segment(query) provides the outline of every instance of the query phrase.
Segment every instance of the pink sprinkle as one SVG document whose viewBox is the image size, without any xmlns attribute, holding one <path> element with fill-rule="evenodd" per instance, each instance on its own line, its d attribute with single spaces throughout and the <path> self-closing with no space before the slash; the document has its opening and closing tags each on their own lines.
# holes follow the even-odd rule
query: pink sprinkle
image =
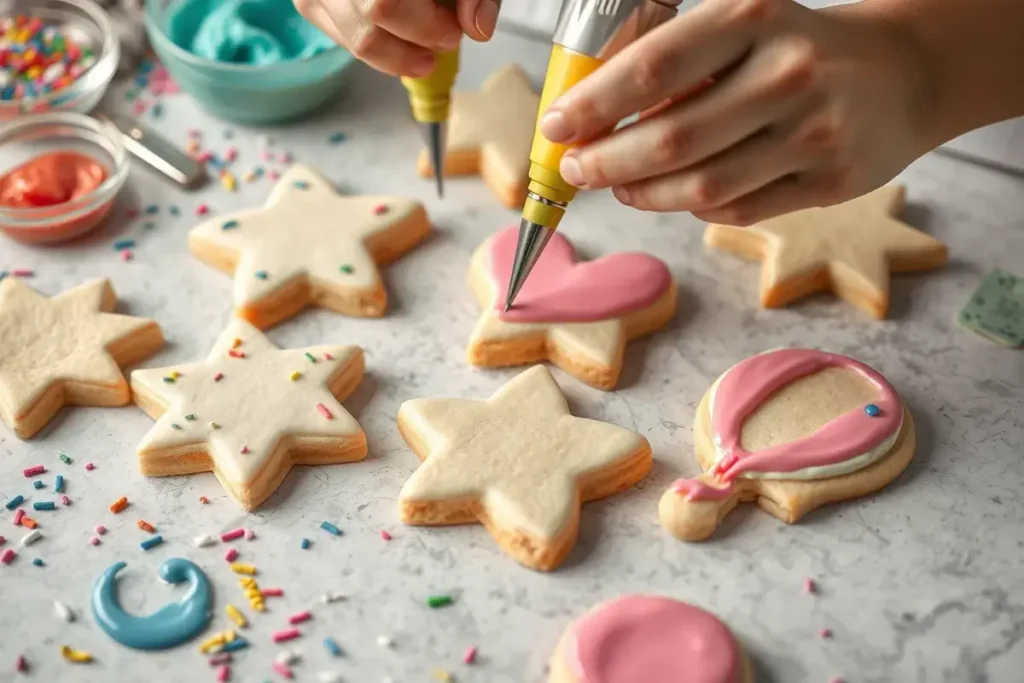
<svg viewBox="0 0 1024 683">
<path fill-rule="evenodd" d="M 274 157 L 272 153 L 268 150 L 264 150 L 261 154 L 261 159 L 266 162 L 272 162 Z"/>
<path fill-rule="evenodd" d="M 268 175 L 268 179 L 272 181 L 276 181 L 280 179 L 280 174 L 275 170 L 270 170 L 267 175 Z"/>
<path fill-rule="evenodd" d="M 206 216 L 209 212 L 209 205 L 205 204 L 201 204 L 197 207 L 195 212 L 197 216 Z"/>
<path fill-rule="evenodd" d="M 222 542 L 227 542 L 235 540 L 242 537 L 244 534 L 244 528 L 239 528 L 228 532 L 221 534 L 220 538 Z"/>
<path fill-rule="evenodd" d="M 15 666 L 17 672 L 23 672 L 28 669 L 28 665 L 26 660 L 23 656 L 19 655 L 16 660 Z"/>
<path fill-rule="evenodd" d="M 90 537 L 89 542 L 91 545 L 96 546 L 100 544 L 100 538 L 96 536 L 92 536 L 94 537 Z"/>
<path fill-rule="evenodd" d="M 325 419 L 330 420 L 334 417 L 333 416 L 329 409 L 322 403 L 317 403 L 316 408 L 318 411 Z"/>
<path fill-rule="evenodd" d="M 260 590 L 263 597 L 279 597 L 283 596 L 283 590 L 279 588 L 265 588 Z"/>
<path fill-rule="evenodd" d="M 213 159 L 213 154 L 209 151 L 204 151 L 198 156 L 197 161 L 202 164 L 205 164 L 209 162 Z"/>
<path fill-rule="evenodd" d="M 137 100 L 133 107 L 133 112 L 135 116 L 140 116 L 145 113 L 147 109 L 147 105 L 141 100 Z"/>
<path fill-rule="evenodd" d="M 224 377 L 223 373 L 219 372 L 218 372 L 213 375 L 213 381 L 218 382 Z"/>
<path fill-rule="evenodd" d="M 474 664 L 477 654 L 477 648 L 474 646 L 469 647 L 464 655 L 463 660 L 465 664 Z"/>
<path fill-rule="evenodd" d="M 280 675 L 284 678 L 289 679 L 293 679 L 293 673 L 291 669 L 286 665 L 280 662 L 272 662 L 272 668 Z"/>
<path fill-rule="evenodd" d="M 250 450 L 247 445 L 243 445 L 240 450 L 240 453 L 244 455 L 250 453 Z"/>
<path fill-rule="evenodd" d="M 200 496 L 199 501 L 200 503 L 204 505 L 209 504 L 210 501 L 209 501 L 208 497 L 204 496 Z"/>
<path fill-rule="evenodd" d="M 272 640 L 276 643 L 286 642 L 299 637 L 301 634 L 299 629 L 292 628 L 276 632 L 272 634 Z"/>
<path fill-rule="evenodd" d="M 284 164 L 289 164 L 293 162 L 293 158 L 290 152 L 285 152 L 280 155 L 280 161 Z"/>
<path fill-rule="evenodd" d="M 385 530 L 381 530 L 380 534 L 382 539 L 385 541 L 391 541 L 393 537 L 392 536 L 389 532 Z"/>
<path fill-rule="evenodd" d="M 326 353 L 323 354 L 325 360 L 330 361 L 334 360 L 332 355 L 329 353 L 324 352 Z"/>
<path fill-rule="evenodd" d="M 231 672 L 231 668 L 227 664 L 223 664 L 219 669 L 216 676 L 219 683 L 225 683 L 229 679 Z"/>
<path fill-rule="evenodd" d="M 128 249 L 120 251 L 120 257 L 122 261 L 126 262 L 131 261 L 134 255 L 132 251 Z"/>
<path fill-rule="evenodd" d="M 229 356 L 235 358 L 245 358 L 246 354 L 242 351 L 239 351 L 235 349 L 231 349 L 227 352 Z"/>
<path fill-rule="evenodd" d="M 70 506 L 71 504 L 71 500 L 67 495 L 63 495 L 60 500 L 61 500 L 62 505 L 66 506 Z"/>
<path fill-rule="evenodd" d="M 6 543 L 6 541 L 5 537 L 1 536 L 0 537 L 0 546 L 1 546 Z"/>
<path fill-rule="evenodd" d="M 28 478 L 42 474 L 46 472 L 45 466 L 41 465 L 37 465 L 32 467 L 24 469 L 22 474 L 27 478 Z"/>
<path fill-rule="evenodd" d="M 87 462 L 84 467 L 87 471 L 91 471 L 95 469 L 95 465 L 91 462 Z"/>
<path fill-rule="evenodd" d="M 307 610 L 295 614 L 291 616 L 288 620 L 290 624 L 294 625 L 302 623 L 312 618 L 311 612 Z"/>
<path fill-rule="evenodd" d="M 105 534 L 107 530 L 105 526 L 101 525 L 97 525 L 94 529 L 95 533 L 99 535 L 101 535 Z"/>
<path fill-rule="evenodd" d="M 15 269 L 10 272 L 15 277 L 19 277 L 26 278 L 34 276 L 34 272 L 30 269 Z"/>
<path fill-rule="evenodd" d="M 228 162 L 233 162 L 237 159 L 238 155 L 238 151 L 235 147 L 230 147 L 226 152 L 225 157 Z"/>
<path fill-rule="evenodd" d="M 813 594 L 817 593 L 817 586 L 814 580 L 810 578 L 805 578 L 803 584 L 803 591 L 809 594 Z"/>
<path fill-rule="evenodd" d="M 819 631 L 819 636 L 824 639 L 828 639 L 832 638 L 833 634 L 832 630 L 826 628 Z"/>
<path fill-rule="evenodd" d="M 232 656 L 230 652 L 222 652 L 210 658 L 209 662 L 211 666 L 218 666 L 226 664 L 232 662 Z"/>
<path fill-rule="evenodd" d="M 5 565 L 9 565 L 13 561 L 17 554 L 12 548 L 8 548 L 8 549 L 4 551 L 2 555 L 0 555 L 0 561 Z"/>
<path fill-rule="evenodd" d="M 21 525 L 22 520 L 26 514 L 23 509 L 18 509 L 15 513 L 13 521 L 13 525 L 17 526 Z"/>
<path fill-rule="evenodd" d="M 224 558 L 228 563 L 233 562 L 238 556 L 238 551 L 234 548 L 230 548 L 225 554 Z"/>
<path fill-rule="evenodd" d="M 255 532 L 252 530 L 247 528 L 244 535 L 246 540 L 251 540 L 255 538 Z"/>
<path fill-rule="evenodd" d="M 374 207 L 373 212 L 376 215 L 383 215 L 387 213 L 389 209 L 385 204 L 381 204 Z"/>
</svg>

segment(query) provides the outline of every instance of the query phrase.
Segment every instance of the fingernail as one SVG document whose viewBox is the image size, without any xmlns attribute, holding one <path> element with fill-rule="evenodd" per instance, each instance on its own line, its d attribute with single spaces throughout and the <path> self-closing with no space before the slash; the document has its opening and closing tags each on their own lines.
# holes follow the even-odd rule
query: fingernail
<svg viewBox="0 0 1024 683">
<path fill-rule="evenodd" d="M 541 118 L 540 127 L 541 132 L 549 141 L 558 143 L 569 141 L 573 133 L 568 121 L 563 113 L 559 111 L 549 111 Z"/>
<path fill-rule="evenodd" d="M 585 183 L 580 162 L 574 155 L 566 154 L 562 159 L 560 165 L 560 172 L 564 180 L 570 184 L 580 188 L 585 188 Z"/>
<path fill-rule="evenodd" d="M 628 206 L 632 205 L 632 197 L 630 192 L 626 188 L 619 186 L 612 188 L 613 194 L 618 201 L 624 205 Z"/>
<path fill-rule="evenodd" d="M 476 9 L 475 18 L 475 24 L 478 31 L 489 39 L 494 33 L 499 12 L 499 4 L 494 0 L 482 0 Z"/>
<path fill-rule="evenodd" d="M 430 74 L 433 70 L 435 66 L 435 57 L 431 53 L 418 58 L 411 64 L 408 75 L 415 77 L 422 77 Z"/>
<path fill-rule="evenodd" d="M 445 51 L 450 51 L 455 49 L 459 44 L 463 35 L 461 31 L 454 31 L 443 38 L 439 44 L 440 48 Z"/>
</svg>

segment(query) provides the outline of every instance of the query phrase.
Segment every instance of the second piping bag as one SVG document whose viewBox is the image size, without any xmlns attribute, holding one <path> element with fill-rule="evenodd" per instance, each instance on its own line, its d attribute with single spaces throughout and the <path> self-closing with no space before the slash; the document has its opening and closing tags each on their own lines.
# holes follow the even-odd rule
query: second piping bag
<svg viewBox="0 0 1024 683">
<path fill-rule="evenodd" d="M 539 107 L 538 122 L 554 101 L 634 40 L 675 16 L 681 0 L 564 0 L 553 37 L 553 45 Z M 505 305 L 506 311 L 510 308 L 578 189 L 562 179 L 559 169 L 561 159 L 569 147 L 548 141 L 540 132 L 538 127 L 535 132 L 530 158 L 528 195 L 523 210 L 518 242 Z"/>
<path fill-rule="evenodd" d="M 429 154 L 437 185 L 438 196 L 443 198 L 444 161 L 447 143 L 447 127 L 451 104 L 451 92 L 459 70 L 459 47 L 454 50 L 437 54 L 434 71 L 428 76 L 416 78 L 402 77 L 402 82 L 408 91 L 413 116 L 420 125 Z M 437 0 L 438 4 L 455 10 L 455 0 Z"/>
</svg>

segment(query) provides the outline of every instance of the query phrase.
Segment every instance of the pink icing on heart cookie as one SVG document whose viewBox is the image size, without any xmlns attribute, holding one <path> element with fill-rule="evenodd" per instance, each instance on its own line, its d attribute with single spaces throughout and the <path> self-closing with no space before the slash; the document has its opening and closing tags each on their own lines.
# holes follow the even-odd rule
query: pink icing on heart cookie
<svg viewBox="0 0 1024 683">
<path fill-rule="evenodd" d="M 713 615 L 699 608 L 665 597 L 636 595 L 622 597 L 600 606 L 573 624 L 564 655 L 574 675 L 582 683 L 738 683 L 740 671 L 740 648 L 729 629 Z"/>
<path fill-rule="evenodd" d="M 558 232 L 554 234 L 517 297 L 515 305 L 509 312 L 503 311 L 519 233 L 516 227 L 509 227 L 492 238 L 489 268 L 498 292 L 495 307 L 501 321 L 527 323 L 554 322 L 590 322 L 614 318 L 649 307 L 672 285 L 671 273 L 663 262 L 649 255 L 640 253 L 617 253 L 593 261 L 578 263 L 572 244 Z"/>
</svg>

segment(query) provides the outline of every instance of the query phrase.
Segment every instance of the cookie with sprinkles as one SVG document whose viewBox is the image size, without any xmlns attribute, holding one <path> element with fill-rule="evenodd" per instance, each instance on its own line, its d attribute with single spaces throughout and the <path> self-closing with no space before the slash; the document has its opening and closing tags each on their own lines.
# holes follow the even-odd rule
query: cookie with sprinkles
<svg viewBox="0 0 1024 683">
<path fill-rule="evenodd" d="M 698 541 L 711 536 L 723 518 L 740 502 L 753 502 L 785 523 L 793 523 L 820 506 L 866 495 L 884 488 L 902 473 L 914 455 L 916 436 L 913 418 L 891 384 L 879 373 L 860 361 L 837 354 L 809 349 L 780 349 L 753 356 L 733 366 L 714 382 L 700 402 L 694 422 L 695 457 L 704 473 L 693 479 L 678 479 L 662 497 L 658 508 L 662 525 L 679 540 Z"/>
<path fill-rule="evenodd" d="M 17 278 L 0 279 L 0 416 L 19 438 L 27 439 L 39 432 L 65 405 L 120 406 L 130 402 L 129 386 L 120 368 L 146 359 L 164 345 L 161 328 L 151 320 L 114 313 L 117 298 L 108 280 L 91 281 L 47 299 Z"/>
<path fill-rule="evenodd" d="M 381 317 L 387 309 L 387 293 L 378 267 L 393 261 L 423 240 L 431 229 L 424 207 L 415 200 L 396 197 L 345 196 L 337 194 L 326 178 L 307 166 L 291 167 L 276 185 L 264 207 L 220 216 L 202 222 L 189 233 L 189 247 L 194 255 L 211 266 L 234 275 L 233 299 L 237 315 L 264 330 L 315 304 L 346 315 L 361 317 Z"/>
<path fill-rule="evenodd" d="M 278 349 L 249 323 L 236 319 L 225 329 L 205 362 L 132 372 L 131 381 L 135 403 L 158 422 L 137 447 L 140 469 L 146 476 L 173 476 L 212 471 L 231 496 L 246 510 L 255 509 L 278 488 L 293 465 L 325 465 L 363 460 L 367 451 L 365 435 L 358 423 L 339 403 L 353 392 L 364 375 L 364 352 L 357 346 L 320 346 L 294 350 Z"/>
</svg>

